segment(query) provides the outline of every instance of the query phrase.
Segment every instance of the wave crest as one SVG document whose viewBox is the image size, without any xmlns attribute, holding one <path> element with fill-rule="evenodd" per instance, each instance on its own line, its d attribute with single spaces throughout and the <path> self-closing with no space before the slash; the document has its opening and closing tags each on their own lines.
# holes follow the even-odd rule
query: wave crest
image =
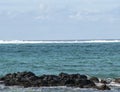
<svg viewBox="0 0 120 92">
<path fill-rule="evenodd" d="M 44 40 L 32 40 L 34 41 L 30 40 L 0 40 L 0 44 L 29 44 L 27 43 L 31 44 L 44 43 L 116 43 L 120 42 L 120 40 L 48 40 L 50 41 L 46 40 L 42 41 Z"/>
</svg>

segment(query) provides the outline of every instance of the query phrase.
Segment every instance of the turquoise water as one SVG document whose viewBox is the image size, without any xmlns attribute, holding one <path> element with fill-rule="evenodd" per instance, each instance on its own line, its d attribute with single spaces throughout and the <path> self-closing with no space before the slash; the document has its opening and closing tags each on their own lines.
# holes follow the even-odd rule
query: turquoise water
<svg viewBox="0 0 120 92">
<path fill-rule="evenodd" d="M 120 43 L 42 43 L 38 44 L 0 44 L 0 75 L 2 76 L 8 73 L 11 73 L 21 71 L 31 71 L 38 75 L 45 74 L 58 74 L 61 72 L 71 73 L 75 73 L 86 74 L 90 76 L 97 76 L 101 78 L 109 78 L 120 77 L 120 72 L 119 74 L 120 68 Z"/>
</svg>

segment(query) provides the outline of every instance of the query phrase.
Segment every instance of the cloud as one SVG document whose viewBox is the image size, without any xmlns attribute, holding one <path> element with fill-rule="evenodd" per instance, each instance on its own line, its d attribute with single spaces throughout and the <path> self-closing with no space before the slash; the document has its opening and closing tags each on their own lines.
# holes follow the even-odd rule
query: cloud
<svg viewBox="0 0 120 92">
<path fill-rule="evenodd" d="M 10 19 L 17 17 L 20 13 L 16 11 L 1 11 L 0 13 L 0 17 L 3 18 L 3 17 L 6 18 L 12 18 Z"/>
<path fill-rule="evenodd" d="M 118 21 L 120 18 L 120 13 L 119 12 L 120 8 L 118 7 L 116 8 L 114 8 L 110 10 L 108 9 L 109 10 L 106 9 L 105 11 L 98 9 L 92 9 L 94 10 L 90 9 L 84 9 L 78 10 L 74 12 L 72 10 L 72 13 L 68 16 L 70 20 L 71 19 L 81 21 L 106 21 L 110 22 L 108 21 L 113 22 Z"/>
<path fill-rule="evenodd" d="M 10 2 L 6 2 L 3 4 L 5 4 L 4 6 L 0 6 L 0 11 L 5 11 L 1 13 L 0 12 L 0 16 L 3 15 L 5 15 L 5 17 L 14 18 L 18 17 L 17 18 L 21 17 L 24 18 L 28 18 L 28 17 L 32 19 L 34 18 L 35 20 L 48 19 L 48 18 L 55 21 L 60 20 L 64 20 L 62 21 L 69 19 L 69 20 L 86 21 L 118 21 L 116 20 L 120 18 L 118 11 L 120 10 L 120 2 L 116 0 L 74 0 L 76 1 L 70 0 L 62 0 L 58 1 L 54 0 L 48 1 L 50 0 L 38 0 L 34 1 L 30 0 L 30 3 L 26 2 L 29 0 L 25 1 L 22 0 L 21 3 L 18 3 L 18 2 L 14 0 L 14 4 Z M 9 6 L 5 7 L 8 3 L 9 3 Z M 23 4 L 24 3 L 26 4 Z"/>
<path fill-rule="evenodd" d="M 44 20 L 49 18 L 49 17 L 44 15 L 41 15 L 34 17 L 34 19 L 39 20 Z"/>
<path fill-rule="evenodd" d="M 45 8 L 45 5 L 40 3 L 39 8 L 41 10 L 45 10 L 46 6 Z"/>
<path fill-rule="evenodd" d="M 102 14 L 99 10 L 95 10 L 85 9 L 86 10 L 82 10 L 75 12 L 72 13 L 72 14 L 68 16 L 70 19 L 74 19 L 82 21 L 86 20 L 84 21 L 88 20 L 91 21 L 95 21 L 99 20 L 100 16 L 100 14 Z"/>
<path fill-rule="evenodd" d="M 69 0 L 65 0 L 63 4 L 63 0 L 59 1 L 52 0 L 51 2 L 48 0 L 46 1 L 42 0 L 42 2 L 40 2 L 39 7 L 39 11 L 37 12 L 42 12 L 34 19 L 42 19 L 49 18 L 57 21 L 58 20 L 68 20 L 66 19 L 81 21 L 109 21 L 107 22 L 112 21 L 117 21 L 117 20 L 119 17 L 116 18 L 116 15 L 114 11 L 112 10 L 114 9 L 118 10 L 117 9 L 119 5 L 119 1 L 115 0 L 90 0 L 92 1 L 88 0 L 74 0 L 76 1 Z"/>
</svg>

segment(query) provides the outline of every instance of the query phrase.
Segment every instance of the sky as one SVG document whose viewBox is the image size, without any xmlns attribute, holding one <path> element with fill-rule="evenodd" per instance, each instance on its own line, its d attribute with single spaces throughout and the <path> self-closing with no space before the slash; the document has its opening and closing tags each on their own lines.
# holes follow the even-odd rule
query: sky
<svg viewBox="0 0 120 92">
<path fill-rule="evenodd" d="M 0 40 L 72 40 L 91 39 L 120 39 L 120 0 L 0 0 Z"/>
</svg>

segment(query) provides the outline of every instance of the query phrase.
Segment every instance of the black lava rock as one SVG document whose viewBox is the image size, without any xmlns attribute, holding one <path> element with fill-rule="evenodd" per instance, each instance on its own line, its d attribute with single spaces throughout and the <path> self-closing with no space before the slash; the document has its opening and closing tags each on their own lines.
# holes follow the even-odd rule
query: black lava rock
<svg viewBox="0 0 120 92">
<path fill-rule="evenodd" d="M 96 77 L 92 77 L 88 80 L 90 80 L 96 83 L 99 83 L 99 79 Z"/>
<path fill-rule="evenodd" d="M 15 85 L 27 87 L 34 87 L 49 86 L 64 86 L 73 87 L 88 88 L 96 88 L 102 90 L 106 90 L 107 88 L 107 90 L 110 88 L 105 85 L 101 86 L 102 87 L 97 87 L 95 84 L 95 82 L 99 82 L 98 78 L 94 77 L 90 79 L 88 79 L 86 75 L 74 74 L 61 73 L 57 76 L 58 75 L 47 75 L 37 76 L 33 73 L 32 72 L 28 72 L 24 71 L 26 72 L 19 72 L 11 74 L 12 73 L 5 75 L 6 76 L 0 78 L 0 81 L 4 81 L 2 82 L 7 86 L 13 86 Z"/>
<path fill-rule="evenodd" d="M 112 90 L 106 85 L 104 84 L 98 87 L 95 87 L 99 90 Z"/>
</svg>

